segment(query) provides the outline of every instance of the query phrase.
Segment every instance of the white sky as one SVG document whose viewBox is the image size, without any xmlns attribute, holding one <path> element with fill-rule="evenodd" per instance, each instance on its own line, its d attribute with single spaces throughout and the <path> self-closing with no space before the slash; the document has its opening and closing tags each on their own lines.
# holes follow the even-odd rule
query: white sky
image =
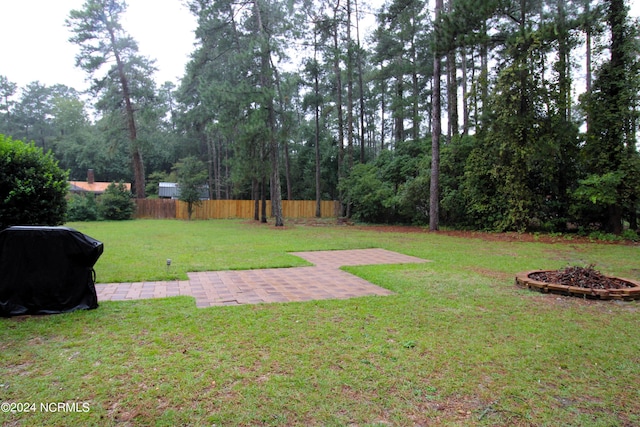
<svg viewBox="0 0 640 427">
<path fill-rule="evenodd" d="M 75 56 L 79 51 L 78 46 L 67 41 L 72 32 L 64 25 L 71 9 L 81 9 L 85 0 L 0 0 L 0 73 L 22 88 L 35 80 L 48 86 L 60 83 L 81 90 L 87 89 L 86 74 L 75 66 Z M 178 84 L 190 55 L 194 48 L 196 19 L 183 4 L 183 0 L 127 0 L 128 8 L 122 22 L 125 31 L 137 41 L 140 54 L 156 60 L 156 81 L 158 86 L 168 80 Z"/>
<path fill-rule="evenodd" d="M 0 73 L 22 88 L 34 80 L 49 86 L 60 83 L 81 90 L 87 89 L 85 73 L 75 66 L 75 57 L 79 48 L 67 40 L 72 34 L 64 24 L 70 10 L 81 8 L 85 0 L 0 0 Z M 158 86 L 168 80 L 178 84 L 190 55 L 194 48 L 196 19 L 183 4 L 185 0 L 127 0 L 128 8 L 122 23 L 126 31 L 138 42 L 140 54 L 156 60 L 158 71 L 155 76 Z M 628 0 L 632 16 L 640 16 L 640 0 Z M 377 5 L 383 2 L 376 0 L 367 2 Z"/>
</svg>

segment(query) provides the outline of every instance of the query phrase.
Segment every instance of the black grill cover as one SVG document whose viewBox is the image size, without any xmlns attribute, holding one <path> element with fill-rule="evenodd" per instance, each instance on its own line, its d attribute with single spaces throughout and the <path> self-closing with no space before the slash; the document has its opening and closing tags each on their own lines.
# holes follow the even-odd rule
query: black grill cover
<svg viewBox="0 0 640 427">
<path fill-rule="evenodd" d="M 79 309 L 93 309 L 98 307 L 93 267 L 103 252 L 102 243 L 73 229 L 65 227 L 13 226 L 0 232 L 0 316 L 5 317 L 29 314 L 49 314 L 67 312 Z"/>
</svg>

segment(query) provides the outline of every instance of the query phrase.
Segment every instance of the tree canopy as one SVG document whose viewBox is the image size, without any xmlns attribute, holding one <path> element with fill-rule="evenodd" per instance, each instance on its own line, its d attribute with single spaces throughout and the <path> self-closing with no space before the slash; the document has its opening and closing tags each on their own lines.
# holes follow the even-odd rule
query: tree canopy
<svg viewBox="0 0 640 427">
<path fill-rule="evenodd" d="M 286 1 L 188 0 L 187 5 L 197 19 L 196 44 L 180 83 L 153 81 L 153 61 L 142 55 L 120 21 L 126 4 L 120 0 L 87 0 L 81 9 L 69 12 L 68 25 L 79 48 L 77 63 L 94 80 L 89 100 L 71 88 L 33 83 L 21 88 L 0 75 L 0 131 L 50 150 L 74 178 L 92 167 L 102 180 L 133 180 L 137 197 L 145 196 L 144 179 L 169 173 L 181 158 L 198 159 L 212 198 L 250 198 L 256 201 L 255 219 L 273 217 L 277 225 L 283 224 L 280 199 L 338 199 L 342 205 L 342 214 L 369 221 L 418 223 L 493 230 L 596 230 L 617 233 L 638 228 L 637 216 L 640 208 L 640 161 L 638 153 L 640 73 L 638 21 L 629 17 L 626 0 L 514 0 L 502 1 L 444 0 L 435 3 L 416 0 L 390 0 L 376 10 L 358 0 Z M 274 202 L 272 212 L 264 212 L 267 198 Z"/>
</svg>

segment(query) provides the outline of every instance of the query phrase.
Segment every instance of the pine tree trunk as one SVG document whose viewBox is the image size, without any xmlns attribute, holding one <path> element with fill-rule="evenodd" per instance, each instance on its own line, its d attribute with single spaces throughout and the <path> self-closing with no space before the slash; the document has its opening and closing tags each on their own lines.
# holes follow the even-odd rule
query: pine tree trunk
<svg viewBox="0 0 640 427">
<path fill-rule="evenodd" d="M 440 81 L 441 75 L 441 55 L 438 49 L 436 49 L 434 55 L 433 90 L 433 99 L 432 103 L 433 107 L 432 152 L 431 169 L 430 192 L 430 202 L 429 225 L 430 231 L 437 231 L 439 228 L 439 178 L 440 156 L 441 115 L 441 85 Z M 440 37 L 439 33 L 440 29 L 439 17 L 443 7 L 443 0 L 436 0 L 435 12 L 436 38 L 436 46 Z"/>
<path fill-rule="evenodd" d="M 557 22 L 556 26 L 558 35 L 558 87 L 559 109 L 562 120 L 565 122 L 570 119 L 570 95 L 571 91 L 570 82 L 569 52 L 568 41 L 569 34 L 566 28 L 567 27 L 565 7 L 565 0 L 557 0 Z"/>
<path fill-rule="evenodd" d="M 216 181 L 215 172 L 215 144 L 213 138 L 205 137 L 206 141 L 207 153 L 208 159 L 207 163 L 208 183 L 208 195 L 209 199 L 213 199 L 214 185 Z"/>
<path fill-rule="evenodd" d="M 232 190 L 232 186 L 230 176 L 229 163 L 229 148 L 225 146 L 225 182 L 226 184 L 225 189 L 226 195 L 225 193 L 226 199 L 231 199 Z"/>
<path fill-rule="evenodd" d="M 591 33 L 592 35 L 591 26 L 590 7 L 591 0 L 585 0 L 585 13 L 587 16 L 585 32 L 586 38 L 585 42 L 586 46 L 585 51 L 585 72 L 586 92 L 588 95 L 591 91 L 592 81 L 592 50 Z M 587 133 L 589 132 L 591 120 L 588 110 L 587 109 L 586 118 L 586 127 Z"/>
<path fill-rule="evenodd" d="M 395 88 L 396 103 L 397 107 L 393 110 L 394 122 L 394 141 L 396 146 L 404 140 L 404 118 L 403 109 L 402 105 L 404 104 L 403 97 L 404 99 L 403 75 L 399 74 L 396 79 Z M 398 62 L 401 62 L 401 58 L 398 58 Z M 397 67 L 400 69 L 402 67 Z"/>
<path fill-rule="evenodd" d="M 413 141 L 418 141 L 420 128 L 420 116 L 419 111 L 420 95 L 419 97 L 420 89 L 420 84 L 416 65 L 418 62 L 417 52 L 414 39 L 412 36 L 411 45 L 411 55 L 414 66 L 412 68 L 412 111 L 413 115 L 412 119 L 413 123 L 412 136 Z"/>
<path fill-rule="evenodd" d="M 284 226 L 281 191 L 278 160 L 279 156 L 277 140 L 272 140 L 271 159 L 273 169 L 272 174 L 272 188 L 273 192 L 272 205 L 273 213 L 275 220 L 275 226 L 280 227 Z"/>
<path fill-rule="evenodd" d="M 271 186 L 272 198 L 271 196 L 272 209 L 275 219 L 275 226 L 284 226 L 282 212 L 282 201 L 279 172 L 279 145 L 276 138 L 276 122 L 273 96 L 270 93 L 273 86 L 273 79 L 274 71 L 271 64 L 271 53 L 268 35 L 265 30 L 264 23 L 258 0 L 254 0 L 254 5 L 261 44 L 260 49 L 261 73 L 260 78 L 262 86 L 268 93 L 264 107 L 267 111 L 267 127 L 269 148 L 272 171 Z"/>
<path fill-rule="evenodd" d="M 447 97 L 448 103 L 447 107 L 448 117 L 448 140 L 458 135 L 458 129 L 459 125 L 458 120 L 458 105 L 457 82 L 457 70 L 455 49 L 448 52 L 447 57 Z"/>
<path fill-rule="evenodd" d="M 134 172 L 135 196 L 138 200 L 145 198 L 145 177 L 144 166 L 142 158 L 142 154 L 138 146 L 136 125 L 133 105 L 132 105 L 128 79 L 125 73 L 123 63 L 118 50 L 115 35 L 110 27 L 109 31 L 122 91 L 122 97 L 125 104 L 125 111 L 130 144 L 132 156 L 132 161 Z"/>
<path fill-rule="evenodd" d="M 475 120 L 479 121 L 483 126 L 482 120 L 479 118 L 484 115 L 485 109 L 488 109 L 489 97 L 488 89 L 489 83 L 488 60 L 488 42 L 489 36 L 487 33 L 487 22 L 483 20 L 482 26 L 482 30 L 485 37 L 482 42 L 480 48 L 481 73 L 480 76 L 481 98 L 481 104 L 482 114 L 479 114 L 480 117 Z M 478 112 L 476 112 L 477 116 Z"/>
<path fill-rule="evenodd" d="M 359 100 L 360 108 L 359 114 L 360 130 L 360 162 L 365 164 L 365 113 L 364 90 L 363 76 L 361 52 L 360 39 L 358 5 L 357 0 L 355 0 L 356 18 L 356 39 L 357 55 L 356 55 L 358 74 Z"/>
<path fill-rule="evenodd" d="M 139 149 L 135 147 L 132 155 L 133 161 L 134 172 L 135 188 L 135 197 L 138 199 L 145 199 L 145 175 L 144 166 L 142 158 L 142 154 Z"/>
<path fill-rule="evenodd" d="M 318 69 L 316 69 L 314 73 L 314 81 L 315 105 L 315 147 L 315 183 L 316 209 L 315 216 L 319 218 L 321 217 L 321 173 L 320 150 L 320 116 L 319 93 L 319 82 Z M 317 67 L 317 51 L 314 43 L 314 60 Z"/>
<path fill-rule="evenodd" d="M 261 223 L 267 223 L 267 206 L 266 199 L 267 201 L 266 192 L 266 180 L 263 176 L 260 188 L 261 194 L 261 217 L 260 219 Z"/>
<path fill-rule="evenodd" d="M 338 33 L 338 14 L 340 7 L 340 0 L 337 0 L 334 10 L 333 23 L 333 35 L 334 60 L 333 65 L 336 82 L 336 96 L 338 127 L 338 178 L 339 180 L 345 177 L 344 160 L 344 128 L 343 111 L 342 88 L 342 83 L 339 52 Z M 340 209 L 340 215 L 342 215 L 344 210 L 344 203 L 342 191 L 339 196 L 341 208 Z"/>
<path fill-rule="evenodd" d="M 467 78 L 467 51 L 466 47 L 462 47 L 461 51 L 461 55 L 462 61 L 461 60 L 462 74 L 462 98 L 463 120 L 463 134 L 464 136 L 468 135 L 470 126 L 469 119 L 468 87 L 467 86 L 468 83 Z"/>
<path fill-rule="evenodd" d="M 260 198 L 259 183 L 257 179 L 258 178 L 252 178 L 252 194 L 254 202 L 254 220 L 259 222 L 260 218 Z"/>
<path fill-rule="evenodd" d="M 285 174 L 287 194 L 287 200 L 292 200 L 292 187 L 291 182 L 290 163 L 289 148 L 288 143 L 285 138 L 283 141 L 284 146 L 285 168 Z"/>
<path fill-rule="evenodd" d="M 215 176 L 216 174 L 216 199 L 219 200 L 221 199 L 222 173 L 221 162 L 222 164 L 222 149 L 223 151 L 222 136 L 220 139 L 220 144 L 218 144 L 218 148 L 216 151 L 216 163 L 215 167 L 216 171 Z"/>
<path fill-rule="evenodd" d="M 384 151 L 385 147 L 386 123 L 385 117 L 386 109 L 386 100 L 385 96 L 386 90 L 386 83 L 384 79 L 382 79 L 380 84 L 381 102 L 380 100 L 381 108 L 380 114 L 381 118 L 380 143 L 380 152 Z"/>
<path fill-rule="evenodd" d="M 347 163 L 350 172 L 353 165 L 353 146 L 354 130 L 353 101 L 353 45 L 351 35 L 351 0 L 346 0 L 347 4 L 347 22 L 346 26 L 347 44 Z"/>
</svg>

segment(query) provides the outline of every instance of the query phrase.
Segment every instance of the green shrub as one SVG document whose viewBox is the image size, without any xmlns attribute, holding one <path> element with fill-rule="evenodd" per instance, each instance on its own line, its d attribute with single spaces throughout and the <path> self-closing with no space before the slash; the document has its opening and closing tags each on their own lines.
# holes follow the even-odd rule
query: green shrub
<svg viewBox="0 0 640 427">
<path fill-rule="evenodd" d="M 623 239 L 633 241 L 635 242 L 640 241 L 640 237 L 636 231 L 631 229 L 628 229 L 624 230 L 621 236 Z"/>
<path fill-rule="evenodd" d="M 0 230 L 13 225 L 59 225 L 64 222 L 67 206 L 66 196 L 68 189 L 68 173 L 59 167 L 51 152 L 44 153 L 42 149 L 37 147 L 32 143 L 28 144 L 0 134 Z"/>
<path fill-rule="evenodd" d="M 132 193 L 125 187 L 124 183 L 120 182 L 119 184 L 111 183 L 100 197 L 99 200 L 99 213 L 101 218 L 107 220 L 127 220 L 132 218 L 135 211 L 135 204 Z"/>
<path fill-rule="evenodd" d="M 393 222 L 397 219 L 396 196 L 393 188 L 390 183 L 382 181 L 379 175 L 379 170 L 375 165 L 369 164 L 357 164 L 352 169 L 349 177 L 341 181 L 340 186 L 346 197 L 345 197 L 352 205 L 352 210 L 353 218 L 359 221 L 377 223 Z"/>
<path fill-rule="evenodd" d="M 398 193 L 398 202 L 400 218 L 403 222 L 409 221 L 413 224 L 420 225 L 428 224 L 429 220 L 429 210 L 430 206 L 429 202 L 430 184 L 430 177 L 425 175 L 420 175 L 417 177 L 407 181 L 404 185 L 400 186 Z"/>
<path fill-rule="evenodd" d="M 72 195 L 68 201 L 67 216 L 67 221 L 94 221 L 98 219 L 98 207 L 94 193 L 87 193 L 83 195 Z"/>
</svg>

